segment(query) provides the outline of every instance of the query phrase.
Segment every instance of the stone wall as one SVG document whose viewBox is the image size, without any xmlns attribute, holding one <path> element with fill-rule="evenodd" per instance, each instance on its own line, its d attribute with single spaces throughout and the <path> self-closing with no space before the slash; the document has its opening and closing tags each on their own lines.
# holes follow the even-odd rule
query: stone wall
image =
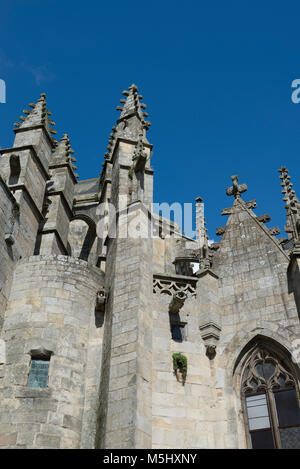
<svg viewBox="0 0 300 469">
<path fill-rule="evenodd" d="M 93 447 L 95 435 L 92 425 L 89 429 L 89 423 L 96 421 L 96 411 L 98 406 L 99 366 L 101 359 L 102 327 L 95 321 L 95 304 L 96 294 L 103 281 L 102 272 L 83 261 L 63 256 L 35 256 L 20 261 L 16 268 L 1 338 L 6 342 L 6 361 L 4 376 L 1 380 L 1 428 L 0 445 L 21 448 L 61 448 L 77 448 L 81 446 L 82 424 L 85 429 L 83 447 Z M 34 389 L 27 386 L 32 351 L 41 348 L 53 352 L 50 362 L 48 388 Z"/>
<path fill-rule="evenodd" d="M 176 319 L 186 324 L 186 341 L 177 342 L 171 339 L 169 304 L 173 296 L 157 292 L 153 298 L 153 370 L 152 374 L 153 410 L 153 435 L 152 444 L 154 448 L 246 448 L 247 444 L 244 415 L 241 403 L 240 384 L 234 373 L 247 343 L 258 338 L 267 341 L 272 340 L 279 347 L 283 347 L 288 355 L 295 351 L 300 340 L 299 319 L 294 294 L 298 290 L 287 277 L 289 258 L 275 238 L 271 236 L 267 229 L 243 203 L 235 201 L 219 249 L 214 257 L 212 268 L 217 289 L 211 289 L 205 277 L 200 274 L 197 283 L 197 296 L 187 298 Z M 221 329 L 215 357 L 209 357 L 199 327 L 209 322 L 218 323 Z M 184 385 L 176 379 L 173 368 L 172 357 L 173 352 L 179 352 L 186 356 L 188 363 L 187 379 Z M 297 278 L 298 265 L 295 260 L 289 276 Z M 153 244 L 163 256 L 161 240 Z"/>
<path fill-rule="evenodd" d="M 12 224 L 14 217 L 12 211 L 14 203 L 14 199 L 1 177 L 0 178 L 0 262 L 0 332 L 2 327 L 8 297 L 9 293 L 13 270 L 14 262 L 18 257 L 18 251 L 14 245 L 10 246 L 5 242 L 5 235 L 11 232 L 13 227 Z"/>
</svg>

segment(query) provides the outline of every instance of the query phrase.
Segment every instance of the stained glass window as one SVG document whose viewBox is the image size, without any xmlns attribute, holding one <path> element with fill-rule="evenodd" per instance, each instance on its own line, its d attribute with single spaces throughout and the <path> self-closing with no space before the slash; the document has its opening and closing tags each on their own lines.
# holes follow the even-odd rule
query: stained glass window
<svg viewBox="0 0 300 469">
<path fill-rule="evenodd" d="M 49 359 L 36 359 L 32 358 L 31 362 L 30 371 L 28 382 L 28 387 L 37 388 L 43 388 L 47 387 L 48 377 L 48 373 L 50 361 Z"/>
</svg>

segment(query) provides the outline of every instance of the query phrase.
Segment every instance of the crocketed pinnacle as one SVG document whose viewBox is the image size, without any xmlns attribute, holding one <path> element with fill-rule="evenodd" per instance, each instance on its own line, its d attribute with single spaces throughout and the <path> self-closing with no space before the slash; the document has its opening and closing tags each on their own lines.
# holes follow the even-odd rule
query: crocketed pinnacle
<svg viewBox="0 0 300 469">
<path fill-rule="evenodd" d="M 116 126 L 112 127 L 112 132 L 109 137 L 109 142 L 107 148 L 108 151 L 105 154 L 105 158 L 108 159 L 111 157 L 117 138 L 123 138 L 136 142 L 140 140 L 142 134 L 142 139 L 144 143 L 149 143 L 146 137 L 146 132 L 151 124 L 148 120 L 144 120 L 149 116 L 145 110 L 147 106 L 143 103 L 141 103 L 143 96 L 139 94 L 137 86 L 133 84 L 128 89 L 122 92 L 124 99 L 119 100 L 122 106 L 117 106 L 117 110 L 121 111 L 121 113 Z"/>
<path fill-rule="evenodd" d="M 43 125 L 47 131 L 53 143 L 54 148 L 57 143 L 56 139 L 50 136 L 56 134 L 56 130 L 52 128 L 55 124 L 49 117 L 53 114 L 47 109 L 46 94 L 42 93 L 40 97 L 36 103 L 29 103 L 30 110 L 26 109 L 22 111 L 25 116 L 21 115 L 19 119 L 22 122 L 17 122 L 13 125 L 21 130 L 25 130 L 31 128 Z"/>
<path fill-rule="evenodd" d="M 121 110 L 121 113 L 119 121 L 123 119 L 128 117 L 133 114 L 136 113 L 139 117 L 144 126 L 148 128 L 151 125 L 149 121 L 145 121 L 145 117 L 149 117 L 148 116 L 147 112 L 143 111 L 148 107 L 143 103 L 139 102 L 143 99 L 143 95 L 138 94 L 138 89 L 136 85 L 132 84 L 128 89 L 123 91 L 122 94 L 127 98 L 119 100 L 124 107 L 118 106 L 116 110 Z"/>
<path fill-rule="evenodd" d="M 292 189 L 293 185 L 290 181 L 290 176 L 289 176 L 287 168 L 284 166 L 277 171 L 280 173 L 281 184 L 282 188 L 282 192 L 284 195 L 283 199 L 286 203 L 285 208 L 287 211 L 285 231 L 289 234 L 289 238 L 298 239 L 299 237 L 298 229 L 299 225 L 300 217 L 300 204 L 296 194 L 294 190 Z"/>
<path fill-rule="evenodd" d="M 57 146 L 51 158 L 51 160 L 50 167 L 55 165 L 55 166 L 64 164 L 68 163 L 73 171 L 78 169 L 77 168 L 72 162 L 76 162 L 76 158 L 72 155 L 74 155 L 74 151 L 71 147 L 69 138 L 67 134 L 64 134 Z M 79 176 L 75 173 L 74 172 L 75 178 Z"/>
</svg>

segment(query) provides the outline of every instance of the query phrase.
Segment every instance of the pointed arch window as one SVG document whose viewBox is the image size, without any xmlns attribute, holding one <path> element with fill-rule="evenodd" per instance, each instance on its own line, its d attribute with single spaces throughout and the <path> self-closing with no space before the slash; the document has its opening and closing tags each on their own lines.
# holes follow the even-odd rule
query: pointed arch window
<svg viewBox="0 0 300 469">
<path fill-rule="evenodd" d="M 254 449 L 283 448 L 300 449 L 300 410 L 299 391 L 296 380 L 288 364 L 280 356 L 264 347 L 256 347 L 254 351 L 246 363 L 242 377 L 242 391 L 245 413 L 249 435 L 249 442 Z"/>
</svg>

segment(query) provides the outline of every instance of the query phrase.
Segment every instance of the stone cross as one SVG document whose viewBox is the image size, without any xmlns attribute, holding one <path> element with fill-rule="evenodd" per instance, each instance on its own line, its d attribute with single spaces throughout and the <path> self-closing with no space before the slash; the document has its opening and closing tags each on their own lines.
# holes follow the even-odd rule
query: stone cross
<svg viewBox="0 0 300 469">
<path fill-rule="evenodd" d="M 234 195 L 235 198 L 240 198 L 240 195 L 244 192 L 246 192 L 248 188 L 246 184 L 243 184 L 239 185 L 238 182 L 238 175 L 233 175 L 232 177 L 231 175 L 232 182 L 232 186 L 226 189 L 226 193 L 229 197 L 230 196 Z"/>
</svg>

